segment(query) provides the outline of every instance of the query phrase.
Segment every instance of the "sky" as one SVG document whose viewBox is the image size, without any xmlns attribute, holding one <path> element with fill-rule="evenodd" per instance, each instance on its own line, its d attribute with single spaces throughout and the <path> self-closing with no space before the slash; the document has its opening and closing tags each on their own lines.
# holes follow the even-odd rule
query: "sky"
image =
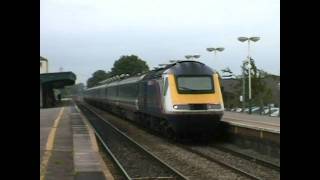
<svg viewBox="0 0 320 180">
<path fill-rule="evenodd" d="M 250 45 L 250 53 L 258 68 L 262 69 L 270 73 L 280 75 L 280 0 L 225 0 L 221 1 L 213 0 L 40 0 L 40 55 L 48 59 L 50 72 L 67 71 L 73 71 L 77 76 L 77 83 L 86 81 L 96 70 L 102 70 L 109 71 L 113 67 L 113 63 L 123 55 L 136 55 L 145 60 L 151 69 L 159 64 L 166 63 L 174 59 L 184 59 L 185 55 L 200 54 L 198 61 L 205 63 L 216 71 L 228 67 L 236 74 L 241 74 L 240 64 L 248 56 L 248 45 L 237 40 L 241 36 L 249 37 L 258 36 L 260 40 Z M 217 57 L 205 50 L 209 47 L 224 47 L 225 51 L 217 53 Z"/>
</svg>

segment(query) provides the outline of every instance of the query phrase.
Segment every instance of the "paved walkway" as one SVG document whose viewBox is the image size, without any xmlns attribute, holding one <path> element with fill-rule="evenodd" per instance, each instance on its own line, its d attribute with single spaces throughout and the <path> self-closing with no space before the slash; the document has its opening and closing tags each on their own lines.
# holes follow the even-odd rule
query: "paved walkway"
<svg viewBox="0 0 320 180">
<path fill-rule="evenodd" d="M 274 117 L 255 115 L 251 115 L 243 113 L 228 112 L 226 111 L 225 110 L 224 115 L 222 121 L 224 121 L 232 124 L 238 126 L 247 127 L 249 128 L 261 130 L 268 131 L 276 133 L 280 133 L 280 118 L 278 117 Z"/>
<path fill-rule="evenodd" d="M 94 180 L 103 180 L 107 179 L 113 180 L 113 178 L 103 162 L 98 152 L 98 148 L 95 141 L 93 133 L 89 126 L 74 106 L 68 106 L 44 109 L 40 109 L 40 180 L 83 180 L 87 179 Z"/>
</svg>

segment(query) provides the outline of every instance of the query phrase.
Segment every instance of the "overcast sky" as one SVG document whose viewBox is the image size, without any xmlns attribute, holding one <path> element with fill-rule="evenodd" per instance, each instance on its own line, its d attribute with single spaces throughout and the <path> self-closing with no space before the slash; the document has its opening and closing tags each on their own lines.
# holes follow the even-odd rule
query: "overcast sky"
<svg viewBox="0 0 320 180">
<path fill-rule="evenodd" d="M 40 55 L 49 59 L 49 72 L 57 72 L 61 66 L 64 71 L 73 71 L 77 76 L 77 82 L 86 82 L 93 72 L 99 69 L 108 71 L 112 68 L 114 61 L 123 55 L 137 55 L 142 59 L 146 61 L 151 69 L 161 63 L 166 63 L 172 59 L 183 59 L 186 54 L 201 54 L 200 61 L 217 70 L 228 67 L 237 74 L 240 74 L 240 65 L 247 55 L 247 44 L 237 41 L 238 36 L 260 36 L 261 40 L 251 45 L 251 55 L 255 60 L 258 67 L 270 73 L 280 75 L 280 0 L 223 0 L 219 1 L 213 0 L 41 0 L 40 13 Z M 218 54 L 217 59 L 214 59 L 214 55 L 206 51 L 206 47 L 219 47 L 223 46 L 226 50 Z"/>
</svg>

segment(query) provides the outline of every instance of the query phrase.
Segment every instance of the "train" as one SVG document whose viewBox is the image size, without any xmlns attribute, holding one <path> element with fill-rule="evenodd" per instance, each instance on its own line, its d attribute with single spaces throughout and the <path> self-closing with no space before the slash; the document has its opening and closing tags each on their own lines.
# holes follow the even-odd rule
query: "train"
<svg viewBox="0 0 320 180">
<path fill-rule="evenodd" d="M 200 135 L 209 135 L 216 132 L 224 112 L 224 105 L 218 73 L 205 64 L 198 61 L 186 61 L 181 61 L 170 64 L 162 68 L 156 69 L 143 74 L 129 77 L 125 75 L 117 76 L 117 78 L 106 79 L 106 83 L 84 90 L 83 98 L 85 102 L 92 105 L 113 113 L 119 116 L 142 125 L 148 128 L 162 133 L 171 138 L 182 137 L 195 134 Z"/>
</svg>

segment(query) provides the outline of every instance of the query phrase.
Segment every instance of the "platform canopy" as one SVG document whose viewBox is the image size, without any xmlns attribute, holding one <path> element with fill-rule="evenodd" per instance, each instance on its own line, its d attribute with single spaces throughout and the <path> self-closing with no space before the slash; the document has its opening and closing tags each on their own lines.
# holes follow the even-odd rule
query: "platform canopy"
<svg viewBox="0 0 320 180">
<path fill-rule="evenodd" d="M 56 89 L 63 88 L 64 86 L 68 86 L 73 85 L 75 84 L 76 76 L 73 72 L 59 72 L 55 73 L 46 73 L 40 74 L 40 83 L 43 85 L 49 86 Z"/>
</svg>

